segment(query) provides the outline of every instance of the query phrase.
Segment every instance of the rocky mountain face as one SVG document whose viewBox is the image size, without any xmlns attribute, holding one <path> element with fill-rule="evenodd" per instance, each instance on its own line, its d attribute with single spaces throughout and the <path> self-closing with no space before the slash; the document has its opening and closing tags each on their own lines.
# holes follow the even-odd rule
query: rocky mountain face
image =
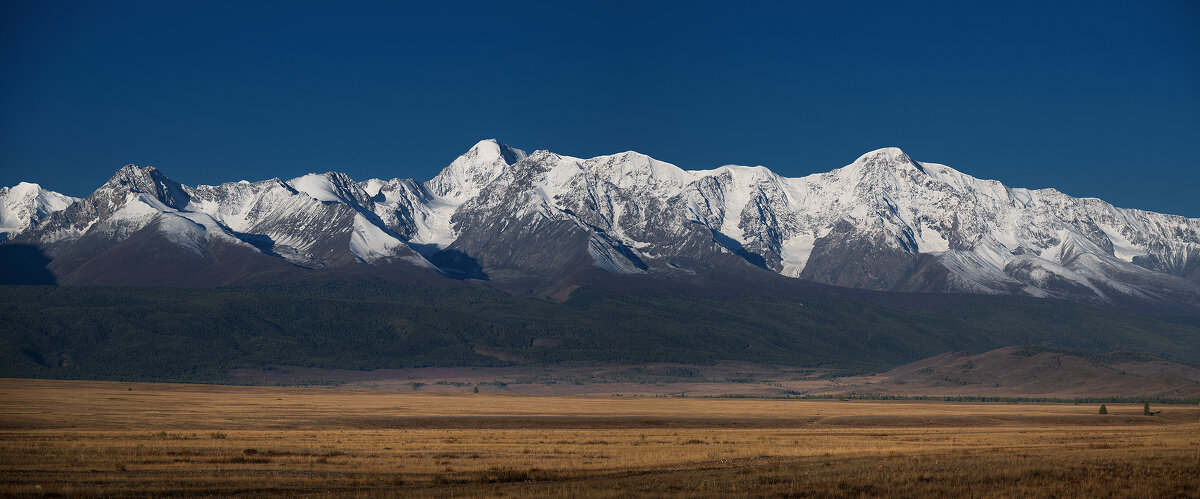
<svg viewBox="0 0 1200 499">
<path fill-rule="evenodd" d="M 52 258 L 51 268 L 63 283 L 89 282 L 87 268 L 99 259 L 125 263 L 132 246 L 174 252 L 210 265 L 236 260 L 241 263 L 220 282 L 232 283 L 263 265 L 312 269 L 395 264 L 435 270 L 454 278 L 565 281 L 582 272 L 641 274 L 654 278 L 700 274 L 719 268 L 755 267 L 785 277 L 871 290 L 1032 295 L 1106 304 L 1158 303 L 1193 309 L 1200 307 L 1200 220 L 1115 207 L 1098 199 L 1070 197 L 1053 189 L 1027 190 L 975 178 L 939 164 L 917 162 L 895 147 L 871 151 L 843 168 L 800 178 L 782 178 L 765 167 L 725 166 L 716 169 L 688 171 L 635 152 L 581 159 L 540 151 L 529 154 L 488 139 L 475 145 L 426 183 L 405 179 L 355 181 L 340 173 L 312 174 L 294 179 L 190 187 L 177 184 L 153 168 L 125 167 L 95 193 L 78 200 L 21 185 L 2 191 L 4 231 L 12 242 L 35 245 Z"/>
</svg>

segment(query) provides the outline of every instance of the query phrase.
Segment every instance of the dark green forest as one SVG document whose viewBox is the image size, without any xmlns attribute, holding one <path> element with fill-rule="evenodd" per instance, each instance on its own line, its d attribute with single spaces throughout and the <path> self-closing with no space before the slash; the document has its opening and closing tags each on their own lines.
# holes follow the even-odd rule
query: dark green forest
<svg viewBox="0 0 1200 499">
<path fill-rule="evenodd" d="M 1143 351 L 1190 363 L 1200 362 L 1200 323 L 1191 318 L 1157 318 L 1063 301 L 1007 297 L 965 296 L 937 310 L 927 311 L 839 300 L 789 300 L 758 296 L 719 298 L 676 293 L 627 294 L 583 287 L 562 303 L 514 297 L 485 288 L 437 289 L 375 284 L 321 282 L 256 287 L 205 289 L 0 286 L 0 376 L 171 381 L 225 381 L 228 369 L 276 365 L 355 369 L 437 366 L 496 366 L 516 364 L 679 362 L 704 365 L 724 359 L 801 367 L 820 367 L 856 372 L 879 370 L 949 351 L 981 352 L 1009 345 L 1036 345 L 1093 352 Z"/>
</svg>

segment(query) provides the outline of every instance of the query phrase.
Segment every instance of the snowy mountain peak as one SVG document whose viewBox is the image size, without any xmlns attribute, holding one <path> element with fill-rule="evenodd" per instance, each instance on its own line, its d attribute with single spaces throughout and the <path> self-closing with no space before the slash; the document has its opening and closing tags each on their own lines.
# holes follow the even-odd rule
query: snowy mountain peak
<svg viewBox="0 0 1200 499">
<path fill-rule="evenodd" d="M 164 204 L 175 209 L 181 209 L 188 204 L 189 196 L 179 183 L 172 180 L 155 167 L 151 166 L 141 167 L 131 164 L 121 168 L 109 179 L 101 190 L 117 191 L 127 191 L 131 193 L 139 193 L 151 195 Z"/>
<path fill-rule="evenodd" d="M 510 147 L 493 138 L 481 140 L 471 147 L 466 154 L 471 155 L 475 155 L 480 161 L 491 162 L 501 159 L 507 164 L 514 164 L 524 158 L 526 154 L 524 151 Z"/>
<path fill-rule="evenodd" d="M 725 174 L 738 179 L 744 179 L 756 181 L 763 180 L 774 180 L 782 178 L 765 166 L 724 165 L 713 170 L 697 171 L 688 172 L 697 175 L 704 176 Z"/>
<path fill-rule="evenodd" d="M 857 158 L 852 165 L 860 165 L 866 169 L 881 170 L 913 168 L 925 172 L 921 164 L 913 160 L 899 148 L 895 147 L 885 147 L 864 154 Z"/>
<path fill-rule="evenodd" d="M 912 162 L 911 158 L 901 149 L 897 147 L 885 147 L 870 151 L 861 155 L 855 162 L 883 161 L 900 163 L 901 162 Z"/>
<path fill-rule="evenodd" d="M 7 192 L 14 196 L 27 197 L 35 196 L 43 190 L 39 184 L 27 182 L 19 182 L 18 184 L 10 188 L 2 188 L 7 190 Z"/>
<path fill-rule="evenodd" d="M 525 152 L 502 144 L 494 139 L 487 139 L 477 143 L 465 153 L 457 158 L 424 186 L 434 195 L 445 198 L 447 202 L 456 205 L 476 196 L 483 187 L 499 176 L 510 166 L 522 160 L 527 156 Z"/>
<path fill-rule="evenodd" d="M 637 186 L 674 190 L 681 188 L 694 180 L 693 174 L 682 169 L 675 165 L 655 159 L 647 155 L 633 151 L 627 151 L 619 154 L 600 156 L 583 161 L 584 167 L 619 187 L 630 188 Z"/>
<path fill-rule="evenodd" d="M 62 210 L 79 199 L 44 189 L 36 183 L 22 182 L 12 187 L 0 187 L 0 241 L 6 240 L 11 236 L 36 226 L 46 217 L 52 213 Z"/>
<path fill-rule="evenodd" d="M 128 164 L 118 169 L 107 183 L 110 184 L 126 184 L 135 183 L 142 179 L 157 175 L 161 175 L 161 173 L 156 167 L 150 166 L 138 166 L 134 164 Z"/>
<path fill-rule="evenodd" d="M 548 150 L 540 149 L 541 150 L 536 150 L 522 159 L 523 162 L 543 163 L 548 161 L 552 162 L 559 161 L 563 156 Z"/>
<path fill-rule="evenodd" d="M 365 204 L 370 196 L 362 186 L 344 173 L 338 172 L 329 172 L 322 174 L 312 173 L 287 181 L 292 188 L 324 203 L 337 203 L 357 205 Z"/>
</svg>

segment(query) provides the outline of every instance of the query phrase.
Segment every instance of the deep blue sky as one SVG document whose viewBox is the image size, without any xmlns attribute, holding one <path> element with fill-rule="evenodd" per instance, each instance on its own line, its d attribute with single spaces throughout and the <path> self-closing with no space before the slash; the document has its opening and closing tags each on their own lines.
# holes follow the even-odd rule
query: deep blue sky
<svg viewBox="0 0 1200 499">
<path fill-rule="evenodd" d="M 1021 187 L 1055 187 L 1072 195 L 1100 197 L 1121 206 L 1200 216 L 1200 3 L 1189 1 L 1015 3 L 790 2 L 718 4 L 646 2 L 451 3 L 228 2 L 11 0 L 0 3 L 0 185 L 29 180 L 71 195 L 86 195 L 125 163 L 156 166 L 186 184 L 296 176 L 312 171 L 342 170 L 355 178 L 429 177 L 479 139 L 493 137 L 520 148 L 587 157 L 633 149 L 692 170 L 728 164 L 764 164 L 782 175 L 797 176 L 843 166 L 870 149 L 898 145 L 918 160 L 944 163 L 967 173 Z"/>
</svg>

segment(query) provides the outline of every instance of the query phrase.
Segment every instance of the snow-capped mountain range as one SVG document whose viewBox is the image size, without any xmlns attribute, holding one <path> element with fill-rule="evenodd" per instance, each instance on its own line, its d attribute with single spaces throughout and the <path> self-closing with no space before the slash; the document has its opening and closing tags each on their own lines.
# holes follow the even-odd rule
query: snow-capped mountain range
<svg viewBox="0 0 1200 499">
<path fill-rule="evenodd" d="M 311 174 L 289 180 L 240 181 L 213 186 L 182 186 L 152 167 L 125 166 L 93 194 L 79 200 L 26 184 L 0 190 L 0 238 L 39 247 L 52 261 L 50 268 L 63 283 L 97 282 L 81 277 L 109 260 L 138 271 L 135 259 L 114 257 L 154 240 L 155 255 L 173 248 L 204 266 L 236 254 L 306 268 L 400 264 L 427 268 L 455 277 L 560 279 L 586 269 L 653 276 L 702 273 L 717 266 L 739 265 L 833 285 L 889 291 L 919 291 L 1048 296 L 1100 303 L 1167 302 L 1195 307 L 1200 305 L 1200 220 L 1117 207 L 1096 198 L 1073 198 L 1053 189 L 1021 189 L 969 176 L 944 165 L 914 161 L 896 147 L 869 152 L 843 168 L 799 178 L 780 177 L 765 167 L 725 166 L 710 170 L 688 170 L 633 152 L 581 159 L 539 150 L 529 154 L 491 140 L 481 141 L 426 183 L 405 179 L 355 181 L 343 173 Z M 222 282 L 233 283 L 256 265 L 244 262 Z"/>
</svg>

